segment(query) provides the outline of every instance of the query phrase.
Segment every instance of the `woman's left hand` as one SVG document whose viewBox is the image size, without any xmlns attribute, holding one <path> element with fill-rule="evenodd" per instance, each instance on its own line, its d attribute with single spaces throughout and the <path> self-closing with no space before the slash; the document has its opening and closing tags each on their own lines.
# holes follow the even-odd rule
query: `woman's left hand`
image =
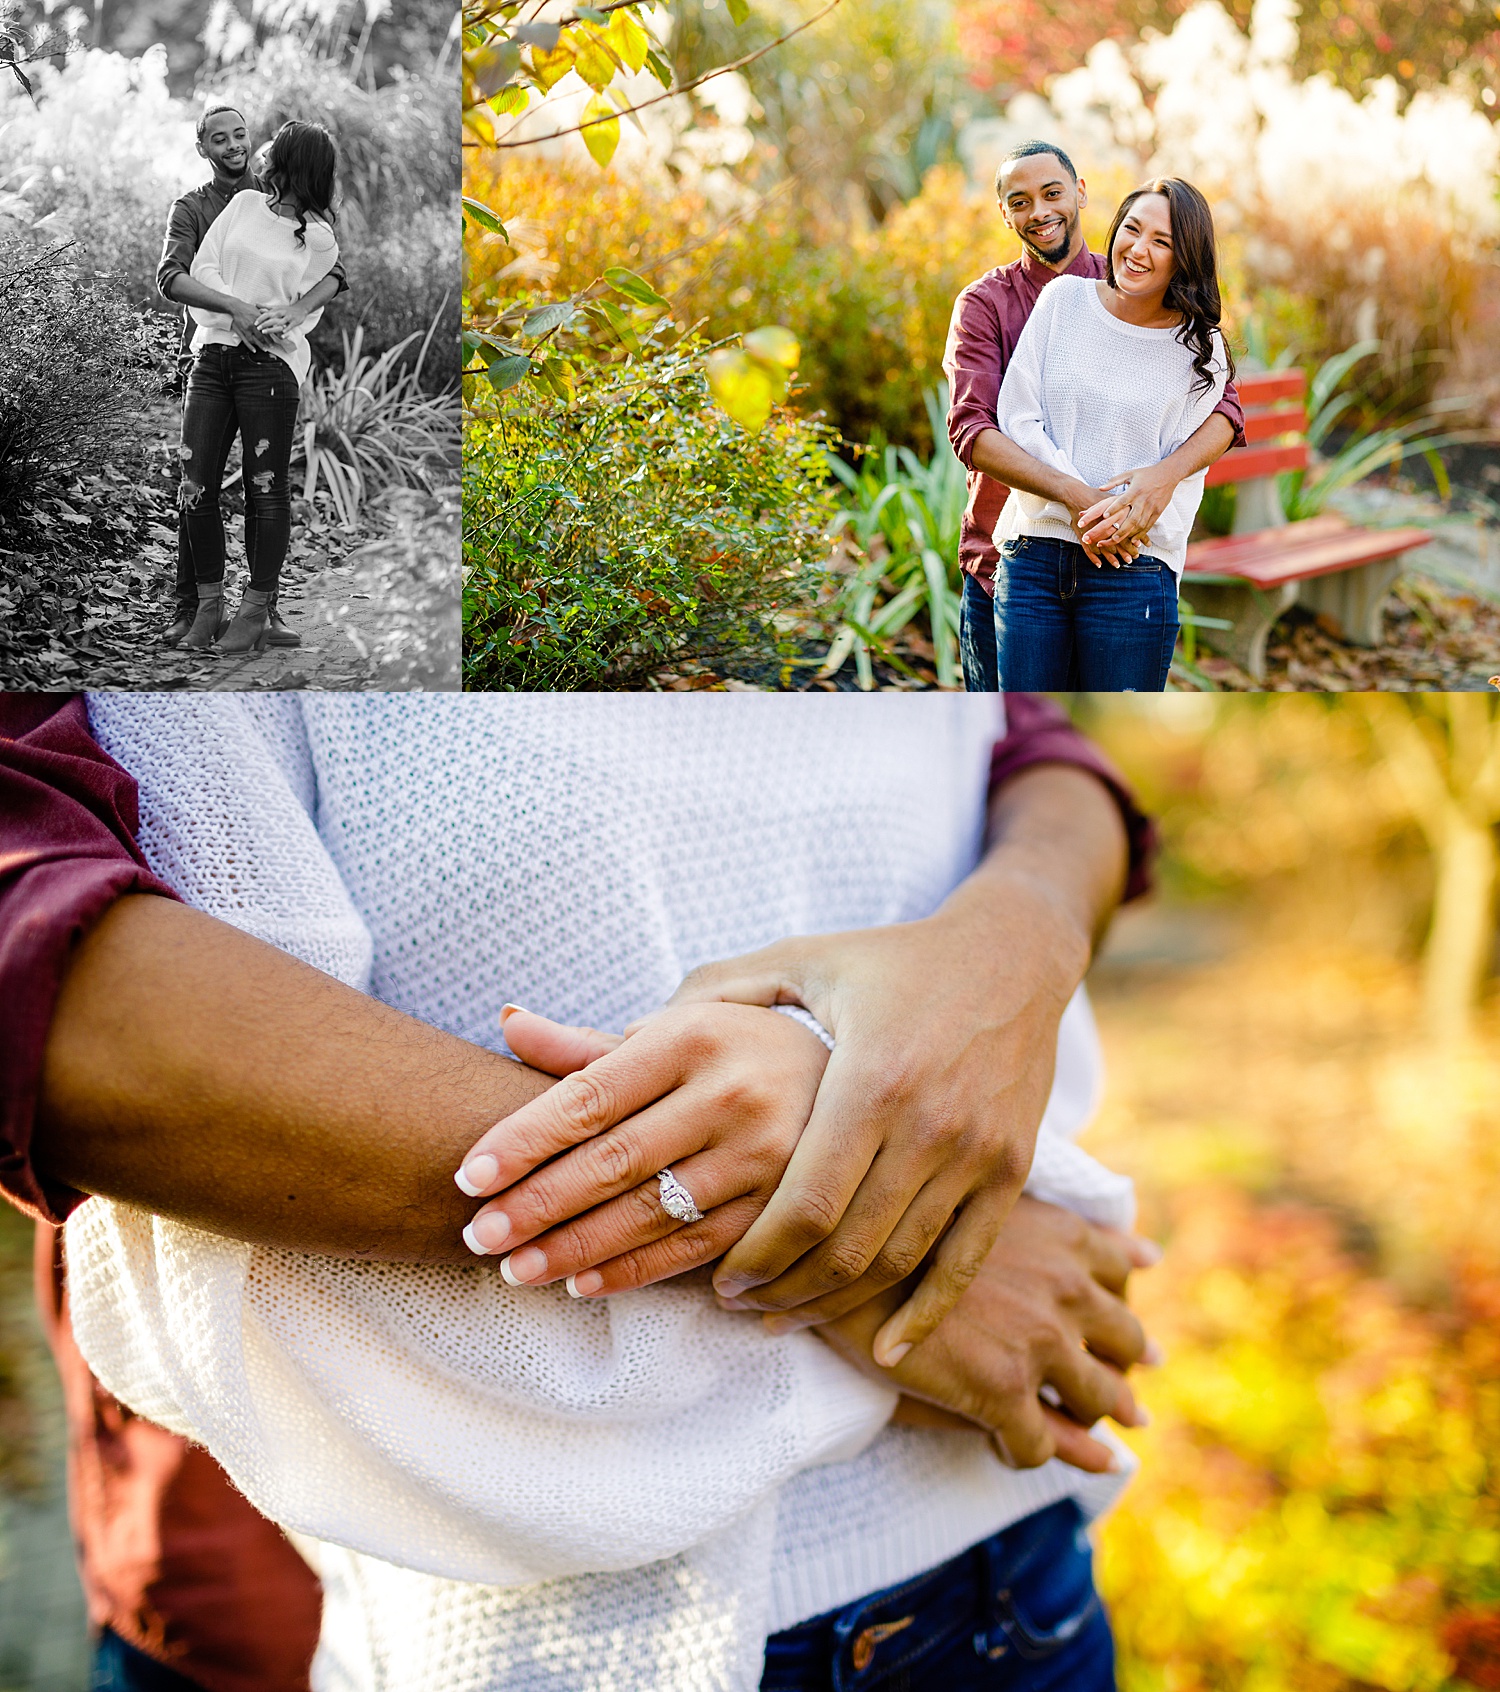
<svg viewBox="0 0 1500 1692">
<path fill-rule="evenodd" d="M 257 317 L 256 326 L 261 332 L 275 339 L 283 339 L 304 321 L 308 314 L 306 308 L 299 302 L 291 302 L 265 308 Z"/>
<path fill-rule="evenodd" d="M 566 1279 L 575 1297 L 636 1288 L 710 1262 L 739 1240 L 775 1191 L 806 1122 L 829 1056 L 821 1039 L 793 1019 L 759 1007 L 715 1003 L 661 1011 L 634 1026 L 628 1038 L 563 1026 L 524 1010 L 511 1010 L 503 1024 L 507 1042 L 522 1061 L 566 1079 L 484 1133 L 465 1156 L 458 1185 L 475 1196 L 495 1195 L 471 1219 L 464 1238 L 478 1254 L 504 1254 L 501 1267 L 511 1284 L 545 1284 Z M 681 1223 L 664 1211 L 656 1175 L 669 1167 L 703 1214 L 701 1220 Z"/>
</svg>

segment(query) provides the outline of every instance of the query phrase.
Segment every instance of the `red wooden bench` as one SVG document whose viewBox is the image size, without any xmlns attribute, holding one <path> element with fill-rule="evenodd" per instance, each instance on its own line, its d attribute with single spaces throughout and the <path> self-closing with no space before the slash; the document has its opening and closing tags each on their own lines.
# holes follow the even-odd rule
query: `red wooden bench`
<svg viewBox="0 0 1500 1692">
<path fill-rule="evenodd" d="M 1383 601 L 1403 568 L 1402 555 L 1433 538 L 1421 529 L 1368 530 L 1333 513 L 1289 523 L 1282 509 L 1275 479 L 1282 471 L 1307 469 L 1305 375 L 1298 369 L 1240 376 L 1237 383 L 1245 412 L 1246 446 L 1230 450 L 1207 471 L 1205 485 L 1237 485 L 1235 520 L 1231 535 L 1189 545 L 1181 590 L 1195 613 L 1228 622 L 1229 628 L 1202 627 L 1199 638 L 1234 659 L 1257 680 L 1264 680 L 1266 643 L 1272 625 L 1292 604 L 1301 604 L 1330 623 L 1341 638 L 1366 647 L 1380 644 Z"/>
</svg>

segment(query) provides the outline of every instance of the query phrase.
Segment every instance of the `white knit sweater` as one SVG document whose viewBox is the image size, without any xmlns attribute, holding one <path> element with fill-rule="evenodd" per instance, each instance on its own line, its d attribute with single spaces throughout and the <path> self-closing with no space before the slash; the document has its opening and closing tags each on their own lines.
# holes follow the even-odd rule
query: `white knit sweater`
<svg viewBox="0 0 1500 1692">
<path fill-rule="evenodd" d="M 1019 338 L 1002 382 L 996 413 L 1000 431 L 1039 461 L 1095 487 L 1106 487 L 1112 476 L 1160 462 L 1184 443 L 1213 412 L 1223 395 L 1228 366 L 1217 333 L 1211 386 L 1196 389 L 1191 352 L 1178 341 L 1173 328 L 1144 328 L 1119 321 L 1102 303 L 1094 279 L 1065 275 L 1048 282 Z M 1184 479 L 1149 535 L 1145 551 L 1181 575 L 1189 532 L 1203 494 L 1204 472 Z M 1013 489 L 996 526 L 996 544 L 1025 534 L 1074 542 L 1078 540 L 1064 506 Z"/>
<path fill-rule="evenodd" d="M 379 1265 L 249 1247 L 95 1198 L 67 1226 L 73 1320 L 82 1349 L 107 1387 L 146 1416 L 204 1442 L 256 1506 L 301 1535 L 326 1587 L 318 1692 L 589 1692 L 752 1692 L 766 1633 L 939 1563 L 986 1534 L 1069 1493 L 1095 1513 L 1122 1483 L 1051 1465 L 1022 1475 L 1004 1470 L 978 1435 L 885 1427 L 894 1399 L 806 1334 L 770 1340 L 755 1320 L 719 1312 L 698 1275 L 605 1300 L 573 1302 L 561 1288 L 508 1288 L 492 1266 Z M 140 782 L 142 846 L 154 868 L 192 903 L 423 1019 L 491 1048 L 506 1000 L 614 1030 L 663 1001 L 687 969 L 788 935 L 908 920 L 930 911 L 973 865 L 982 839 L 988 750 L 1000 727 L 995 699 L 556 696 L 92 695 L 94 731 Z M 1030 1190 L 1117 1226 L 1131 1221 L 1131 1189 L 1071 1144 L 1098 1091 L 1098 1044 L 1081 994 L 1069 1009 Z"/>
<path fill-rule="evenodd" d="M 338 243 L 327 223 L 309 217 L 304 233 L 305 246 L 296 241 L 296 223 L 274 213 L 266 195 L 248 190 L 235 195 L 210 227 L 191 264 L 190 275 L 206 286 L 261 307 L 295 302 L 331 272 L 338 257 Z M 307 379 L 311 358 L 308 336 L 322 316 L 320 307 L 275 345 L 274 350 L 292 369 L 299 385 Z M 238 345 L 229 315 L 197 307 L 188 308 L 198 325 L 192 343 L 194 350 L 213 343 Z"/>
</svg>

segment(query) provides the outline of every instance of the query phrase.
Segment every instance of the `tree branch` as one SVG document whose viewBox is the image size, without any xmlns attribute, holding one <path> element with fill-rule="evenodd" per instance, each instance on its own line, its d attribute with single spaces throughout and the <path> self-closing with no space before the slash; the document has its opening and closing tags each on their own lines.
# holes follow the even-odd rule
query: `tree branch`
<svg viewBox="0 0 1500 1692">
<path fill-rule="evenodd" d="M 838 7 L 842 0 L 829 0 L 819 11 L 796 28 L 785 33 L 763 47 L 732 62 L 718 67 L 680 86 L 672 88 L 637 105 L 624 108 L 563 129 L 519 140 L 499 140 L 492 144 L 497 151 L 535 145 L 571 134 L 579 133 L 600 123 L 616 121 L 621 117 L 631 116 L 663 101 L 691 91 L 715 77 L 742 69 L 814 25 Z M 481 146 L 486 144 L 475 141 L 465 141 L 464 146 Z"/>
</svg>

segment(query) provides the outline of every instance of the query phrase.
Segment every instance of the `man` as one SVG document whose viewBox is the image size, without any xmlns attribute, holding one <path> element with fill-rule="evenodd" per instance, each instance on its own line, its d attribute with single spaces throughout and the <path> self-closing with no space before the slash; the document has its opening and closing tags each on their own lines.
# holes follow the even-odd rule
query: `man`
<svg viewBox="0 0 1500 1692">
<path fill-rule="evenodd" d="M 120 1171 L 135 1198 L 246 1238 L 287 1227 L 305 1249 L 464 1262 L 460 1231 L 470 1211 L 449 1175 L 476 1132 L 548 1086 L 551 1079 L 405 1016 L 186 906 L 147 867 L 136 841 L 136 783 L 93 740 L 83 702 L 0 694 L 0 996 L 20 1009 L 0 1030 L 0 1192 L 41 1219 L 57 1221 L 89 1190 L 117 1191 Z M 302 1692 L 317 1627 L 317 1591 L 309 1573 L 272 1525 L 256 1514 L 204 1452 L 129 1413 L 94 1381 L 72 1341 L 54 1227 L 39 1228 L 40 1288 L 67 1389 L 73 1509 L 90 1606 L 113 1687 L 204 1688 L 206 1692 Z M 1151 831 L 1104 760 L 1048 702 L 1012 696 L 990 771 L 998 854 L 1013 853 L 1077 910 L 1081 933 L 1100 926 L 1119 897 L 1144 890 Z M 120 1085 L 143 1122 L 129 1125 L 111 1105 L 104 1137 L 76 1133 L 95 1080 Z M 909 1009 L 910 980 L 922 959 L 907 955 L 880 1012 L 937 1050 L 943 1040 Z M 999 913 L 1006 943 L 977 950 L 1000 957 L 1055 953 L 1034 916 Z M 951 976 L 955 962 L 945 946 L 926 962 Z"/>
<path fill-rule="evenodd" d="M 1105 275 L 1105 259 L 1088 251 L 1080 226 L 1088 192 L 1067 155 L 1051 142 L 1027 141 L 1008 154 L 997 167 L 996 190 L 1001 216 L 1024 247 L 1021 259 L 991 270 L 964 289 L 955 303 L 943 364 L 952 394 L 947 426 L 954 451 L 968 471 L 969 499 L 960 535 L 960 565 L 965 577 L 960 640 L 966 687 L 971 691 L 996 691 L 998 684 L 992 583 L 998 558 L 992 534 L 1011 487 L 1055 501 L 1069 508 L 1082 544 L 1102 555 L 1133 559 L 1182 480 L 1216 461 L 1232 445 L 1243 444 L 1243 412 L 1232 382 L 1215 411 L 1185 443 L 1161 463 L 1132 470 L 1112 497 L 1097 489 L 1091 502 L 1080 504 L 1079 485 L 1033 461 L 996 428 L 997 401 L 1006 366 L 1043 287 L 1057 275 L 1071 274 L 1098 279 Z"/>
<path fill-rule="evenodd" d="M 213 179 L 172 202 L 157 277 L 158 289 L 169 302 L 227 313 L 242 344 L 259 350 L 273 351 L 272 340 L 256 327 L 265 308 L 216 291 L 191 277 L 191 265 L 209 228 L 237 193 L 255 187 L 246 120 L 236 107 L 212 106 L 198 119 L 196 151 L 213 167 Z M 179 510 L 175 619 L 163 636 L 163 644 L 174 648 L 187 634 L 197 614 L 196 580 L 183 518 Z M 348 286 L 341 262 L 300 300 L 279 310 L 296 323 L 323 306 Z M 267 638 L 270 646 L 297 647 L 301 638 L 282 621 L 272 595 Z M 192 361 L 191 344 L 195 323 L 185 309 L 178 367 L 184 389 Z"/>
</svg>

